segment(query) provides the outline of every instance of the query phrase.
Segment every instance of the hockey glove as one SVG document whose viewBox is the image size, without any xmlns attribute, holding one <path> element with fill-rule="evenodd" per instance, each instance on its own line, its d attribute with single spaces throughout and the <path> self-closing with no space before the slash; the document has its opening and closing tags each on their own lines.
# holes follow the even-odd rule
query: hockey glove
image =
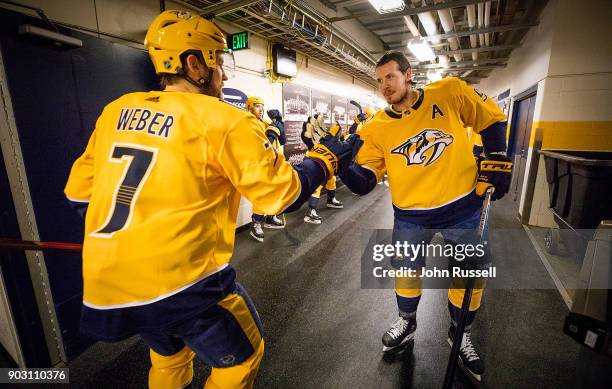
<svg viewBox="0 0 612 389">
<path fill-rule="evenodd" d="M 358 123 L 363 123 L 366 119 L 366 115 L 364 113 L 360 113 L 354 117 L 354 122 Z"/>
<path fill-rule="evenodd" d="M 480 169 L 476 187 L 476 194 L 481 197 L 484 197 L 487 189 L 492 186 L 495 190 L 491 198 L 494 201 L 500 199 L 508 192 L 511 182 L 512 168 L 512 164 L 508 158 L 500 155 L 501 156 L 490 156 L 486 159 L 480 162 Z"/>
<path fill-rule="evenodd" d="M 355 155 L 364 142 L 357 136 L 351 136 L 347 141 L 342 141 L 337 137 L 327 136 L 321 139 L 319 143 L 306 153 L 306 156 L 323 162 L 327 169 L 327 178 L 345 171 L 350 165 Z"/>
<path fill-rule="evenodd" d="M 337 121 L 330 127 L 329 132 L 329 134 L 332 136 L 339 136 L 341 131 L 341 127 L 339 123 Z"/>
<path fill-rule="evenodd" d="M 277 109 L 267 110 L 267 114 L 270 119 L 274 121 L 280 122 L 282 123 L 283 121 L 281 113 Z"/>
</svg>

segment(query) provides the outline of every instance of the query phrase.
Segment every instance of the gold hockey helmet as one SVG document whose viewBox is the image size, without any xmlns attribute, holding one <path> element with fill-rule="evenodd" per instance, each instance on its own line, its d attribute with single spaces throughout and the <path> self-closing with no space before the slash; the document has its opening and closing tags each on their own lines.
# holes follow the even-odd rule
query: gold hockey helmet
<svg viewBox="0 0 612 389">
<path fill-rule="evenodd" d="M 192 50 L 200 51 L 208 69 L 217 69 L 217 52 L 229 53 L 224 34 L 216 24 L 200 16 L 184 11 L 169 10 L 163 12 L 154 19 L 147 32 L 144 43 L 147 48 L 157 74 L 179 74 L 181 70 L 181 63 L 180 56 L 185 52 Z M 224 64 L 224 69 L 234 64 Z"/>
</svg>

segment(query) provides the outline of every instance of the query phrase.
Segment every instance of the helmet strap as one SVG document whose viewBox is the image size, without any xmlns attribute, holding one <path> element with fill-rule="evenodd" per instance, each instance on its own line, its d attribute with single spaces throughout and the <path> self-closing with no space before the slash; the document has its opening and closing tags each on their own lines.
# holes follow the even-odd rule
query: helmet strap
<svg viewBox="0 0 612 389">
<path fill-rule="evenodd" d="M 191 84 L 198 88 L 201 92 L 205 92 L 208 88 L 209 87 L 212 80 L 212 78 L 213 72 L 209 70 L 208 75 L 207 79 L 206 79 L 202 77 L 197 80 L 197 81 L 192 78 L 184 72 L 182 72 L 181 76 L 187 81 Z"/>
<path fill-rule="evenodd" d="M 196 80 L 195 80 L 188 75 L 186 71 L 182 67 L 179 71 L 179 75 L 191 84 L 200 90 L 200 92 L 204 94 L 210 85 L 212 81 L 213 71 L 207 66 L 201 53 L 199 52 L 190 51 L 183 54 L 186 58 L 182 58 L 181 62 L 185 61 L 187 56 L 191 54 L 196 56 L 203 66 L 207 67 L 208 71 L 208 75 L 206 79 L 202 77 Z"/>
</svg>

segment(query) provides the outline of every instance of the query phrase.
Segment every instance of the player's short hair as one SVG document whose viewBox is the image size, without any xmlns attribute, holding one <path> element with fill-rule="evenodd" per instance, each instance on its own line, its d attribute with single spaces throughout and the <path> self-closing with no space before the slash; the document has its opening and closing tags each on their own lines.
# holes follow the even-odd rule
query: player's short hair
<svg viewBox="0 0 612 389">
<path fill-rule="evenodd" d="M 401 72 L 404 73 L 411 68 L 410 63 L 407 58 L 404 54 L 398 51 L 392 51 L 386 53 L 380 58 L 376 64 L 376 68 L 384 65 L 392 61 L 396 62 Z"/>
<path fill-rule="evenodd" d="M 411 69 L 411 65 L 406 56 L 402 53 L 398 51 L 392 51 L 384 54 L 377 62 L 375 67 L 377 68 L 386 64 L 392 61 L 396 62 L 400 71 L 404 73 L 410 69 Z M 410 84 L 415 85 L 417 84 L 414 81 L 410 80 Z"/>
</svg>

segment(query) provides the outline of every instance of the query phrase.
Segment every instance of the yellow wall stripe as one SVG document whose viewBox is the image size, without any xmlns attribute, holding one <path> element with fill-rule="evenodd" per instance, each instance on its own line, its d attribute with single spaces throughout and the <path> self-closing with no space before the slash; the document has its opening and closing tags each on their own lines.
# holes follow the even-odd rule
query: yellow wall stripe
<svg viewBox="0 0 612 389">
<path fill-rule="evenodd" d="M 577 150 L 608 151 L 612 151 L 612 121 L 586 121 L 564 122 L 541 121 L 539 122 L 534 122 L 532 126 L 531 136 L 529 145 L 532 147 L 534 141 L 536 128 L 541 128 L 543 136 L 542 149 Z"/>
</svg>

